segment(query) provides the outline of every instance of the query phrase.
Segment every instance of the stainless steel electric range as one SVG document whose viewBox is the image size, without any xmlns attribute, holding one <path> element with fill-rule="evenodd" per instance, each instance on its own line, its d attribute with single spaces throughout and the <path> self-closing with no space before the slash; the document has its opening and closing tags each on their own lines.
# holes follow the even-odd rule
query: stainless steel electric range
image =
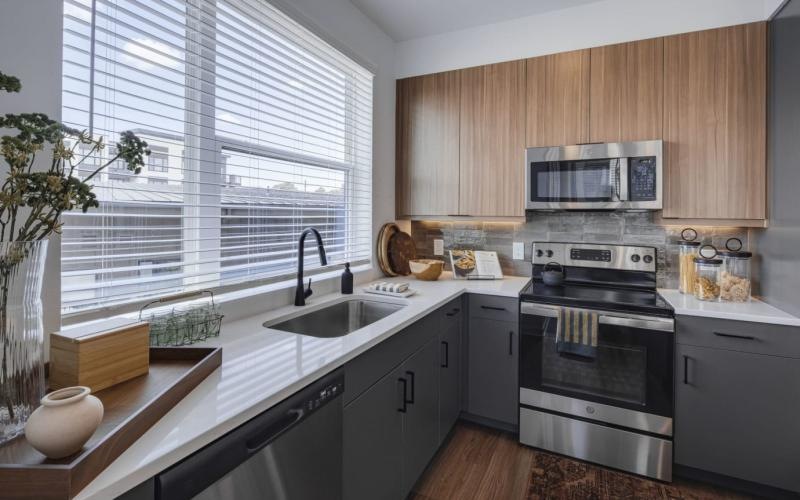
<svg viewBox="0 0 800 500">
<path fill-rule="evenodd" d="M 539 242 L 533 244 L 532 282 L 522 293 L 520 299 L 520 443 L 669 482 L 672 474 L 674 330 L 673 310 L 656 292 L 656 249 L 651 247 Z M 556 335 L 561 308 L 597 312 L 597 345 L 591 357 L 577 356 L 557 350 Z M 557 286 L 545 285 L 542 270 L 552 261 L 561 264 L 565 272 L 564 284 Z"/>
</svg>

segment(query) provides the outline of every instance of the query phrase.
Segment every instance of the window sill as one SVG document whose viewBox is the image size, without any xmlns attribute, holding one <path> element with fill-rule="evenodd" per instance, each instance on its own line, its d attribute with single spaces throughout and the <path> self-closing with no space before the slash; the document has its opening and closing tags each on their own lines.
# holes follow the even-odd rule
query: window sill
<svg viewBox="0 0 800 500">
<path fill-rule="evenodd" d="M 296 286 L 296 277 L 286 280 L 252 287 L 226 291 L 214 296 L 214 303 L 221 308 L 227 322 L 252 315 L 256 312 L 262 312 L 291 304 L 294 299 L 294 290 Z M 138 320 L 139 315 L 138 311 L 130 311 L 115 313 L 108 311 L 107 315 L 98 318 L 96 313 L 82 314 L 80 313 L 62 316 L 62 328 L 69 329 L 115 319 L 125 319 Z M 337 266 L 334 270 L 312 274 L 305 277 L 307 282 L 308 278 L 312 278 L 312 288 L 316 295 L 322 295 L 338 291 L 340 284 L 339 280 L 344 266 Z M 351 268 L 355 283 L 365 282 L 373 278 L 373 267 L 369 264 L 362 264 Z M 187 304 L 194 301 L 179 302 L 175 301 L 161 307 L 161 309 L 168 309 L 180 304 Z M 147 311 L 155 311 L 159 308 L 152 308 Z M 205 299 L 194 299 L 198 301 Z"/>
</svg>

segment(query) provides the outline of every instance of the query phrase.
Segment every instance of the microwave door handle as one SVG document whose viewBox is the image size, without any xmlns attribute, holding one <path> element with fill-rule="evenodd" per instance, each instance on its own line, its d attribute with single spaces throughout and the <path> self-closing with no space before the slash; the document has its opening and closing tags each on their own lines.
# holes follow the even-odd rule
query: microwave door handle
<svg viewBox="0 0 800 500">
<path fill-rule="evenodd" d="M 618 185 L 617 185 L 619 201 L 628 201 L 629 197 L 629 179 L 628 181 L 629 173 L 628 158 L 619 158 L 617 165 L 617 174 Z"/>
</svg>

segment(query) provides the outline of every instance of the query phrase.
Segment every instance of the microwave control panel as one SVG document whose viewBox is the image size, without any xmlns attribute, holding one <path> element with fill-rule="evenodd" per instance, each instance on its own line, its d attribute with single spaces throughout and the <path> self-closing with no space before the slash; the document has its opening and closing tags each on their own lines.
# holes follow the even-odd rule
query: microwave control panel
<svg viewBox="0 0 800 500">
<path fill-rule="evenodd" d="M 657 199 L 657 159 L 653 156 L 647 157 L 637 157 L 629 158 L 629 199 L 632 201 L 653 201 Z"/>
</svg>

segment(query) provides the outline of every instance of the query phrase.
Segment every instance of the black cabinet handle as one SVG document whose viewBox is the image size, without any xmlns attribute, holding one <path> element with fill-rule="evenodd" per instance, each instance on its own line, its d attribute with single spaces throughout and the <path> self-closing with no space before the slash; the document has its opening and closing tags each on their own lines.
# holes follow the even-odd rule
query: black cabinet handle
<svg viewBox="0 0 800 500">
<path fill-rule="evenodd" d="M 513 354 L 513 347 L 514 333 L 513 331 L 509 331 L 509 355 L 512 356 Z"/>
<path fill-rule="evenodd" d="M 683 383 L 688 386 L 688 368 L 689 356 L 687 355 L 683 355 L 684 365 L 684 370 Z"/>
<path fill-rule="evenodd" d="M 444 348 L 444 359 L 443 364 L 440 365 L 441 368 L 448 368 L 449 366 L 449 343 L 446 341 L 441 341 L 441 344 Z"/>
<path fill-rule="evenodd" d="M 455 316 L 456 313 L 454 312 L 448 312 L 450 313 L 445 313 L 447 317 L 451 317 Z"/>
<path fill-rule="evenodd" d="M 402 383 L 403 388 L 402 390 L 401 407 L 397 411 L 401 413 L 407 413 L 407 400 L 406 396 L 407 390 L 407 380 L 401 377 L 402 378 L 398 378 L 398 382 Z"/>
<path fill-rule="evenodd" d="M 483 309 L 487 310 L 502 311 L 506 311 L 506 308 L 500 307 L 491 306 L 481 305 L 480 307 Z"/>
<path fill-rule="evenodd" d="M 410 381 L 410 390 L 411 396 L 405 400 L 406 403 L 413 404 L 415 403 L 415 373 L 412 371 L 406 371 L 406 373 L 409 377 Z"/>
<path fill-rule="evenodd" d="M 733 334 L 718 332 L 714 331 L 714 335 L 721 337 L 732 338 L 744 340 L 755 340 L 756 338 L 757 337 L 751 336 Z"/>
</svg>

